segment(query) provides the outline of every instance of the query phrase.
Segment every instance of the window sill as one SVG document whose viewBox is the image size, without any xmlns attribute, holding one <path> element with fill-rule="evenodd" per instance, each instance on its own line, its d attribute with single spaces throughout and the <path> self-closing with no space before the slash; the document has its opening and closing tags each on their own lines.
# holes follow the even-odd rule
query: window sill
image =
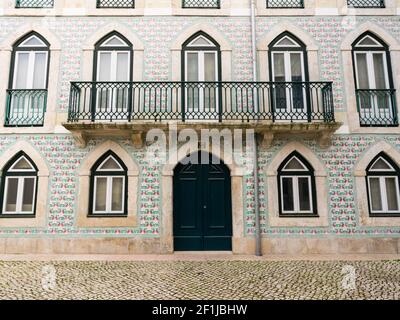
<svg viewBox="0 0 400 320">
<path fill-rule="evenodd" d="M 0 219 L 32 219 L 36 218 L 36 215 L 28 214 L 0 214 Z"/>
<path fill-rule="evenodd" d="M 280 213 L 279 218 L 319 218 L 319 215 L 317 214 L 281 214 Z"/>
</svg>

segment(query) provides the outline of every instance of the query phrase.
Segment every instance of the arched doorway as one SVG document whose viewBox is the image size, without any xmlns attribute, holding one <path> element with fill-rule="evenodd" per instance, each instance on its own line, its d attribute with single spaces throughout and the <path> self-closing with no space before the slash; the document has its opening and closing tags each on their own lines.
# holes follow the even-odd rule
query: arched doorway
<svg viewBox="0 0 400 320">
<path fill-rule="evenodd" d="M 232 214 L 231 181 L 230 170 L 221 160 L 219 164 L 213 164 L 212 155 L 200 151 L 197 155 L 199 161 L 197 163 L 179 164 L 174 168 L 173 193 L 173 206 L 174 250 L 179 251 L 203 251 L 232 250 Z M 201 159 L 208 159 L 208 163 L 201 162 Z"/>
</svg>

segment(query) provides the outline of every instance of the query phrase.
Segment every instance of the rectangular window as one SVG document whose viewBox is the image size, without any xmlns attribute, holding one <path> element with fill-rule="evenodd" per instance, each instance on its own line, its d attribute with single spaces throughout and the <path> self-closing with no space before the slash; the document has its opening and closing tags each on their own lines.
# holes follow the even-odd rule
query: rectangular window
<svg viewBox="0 0 400 320">
<path fill-rule="evenodd" d="M 5 185 L 3 211 L 4 214 L 34 214 L 34 201 L 36 189 L 36 177 L 6 177 Z"/>
<path fill-rule="evenodd" d="M 111 214 L 124 214 L 124 209 L 125 203 L 124 199 L 125 189 L 125 177 L 117 176 L 96 176 L 94 183 L 94 197 L 93 201 L 94 207 L 93 214 Z"/>
<path fill-rule="evenodd" d="M 273 8 L 277 9 L 284 8 L 304 8 L 304 1 L 302 0 L 266 0 L 266 7 L 269 8 Z"/>
<path fill-rule="evenodd" d="M 53 8 L 54 6 L 54 0 L 16 0 L 16 4 L 15 7 L 18 8 Z"/>
<path fill-rule="evenodd" d="M 220 7 L 220 0 L 182 0 L 182 8 L 193 8 L 212 9 L 219 9 Z"/>
<path fill-rule="evenodd" d="M 312 196 L 311 192 L 312 188 L 311 183 L 311 177 L 307 176 L 285 176 L 281 178 L 281 202 L 282 214 L 313 214 Z"/>
</svg>

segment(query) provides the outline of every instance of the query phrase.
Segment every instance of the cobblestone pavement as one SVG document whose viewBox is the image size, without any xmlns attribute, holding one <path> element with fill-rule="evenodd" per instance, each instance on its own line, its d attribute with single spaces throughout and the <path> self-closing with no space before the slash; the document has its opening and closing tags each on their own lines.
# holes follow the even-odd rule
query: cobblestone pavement
<svg viewBox="0 0 400 320">
<path fill-rule="evenodd" d="M 256 261 L 103 261 L 68 261 L 46 262 L 35 261 L 31 262 L 0 261 L 0 299 L 385 299 L 400 299 L 400 260 L 379 261 L 267 261 Z M 350 280 L 354 270 L 356 278 L 355 283 Z"/>
</svg>

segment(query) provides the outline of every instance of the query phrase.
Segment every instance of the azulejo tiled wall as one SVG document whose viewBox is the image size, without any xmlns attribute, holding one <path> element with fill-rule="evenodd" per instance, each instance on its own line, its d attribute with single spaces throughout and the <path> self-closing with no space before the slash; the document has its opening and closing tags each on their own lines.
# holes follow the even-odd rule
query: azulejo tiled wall
<svg viewBox="0 0 400 320">
<path fill-rule="evenodd" d="M 89 192 L 78 189 L 78 177 L 80 164 L 91 151 L 104 141 L 100 139 L 91 140 L 85 149 L 77 148 L 71 135 L 23 135 L 18 138 L 14 136 L 0 136 L 0 156 L 19 139 L 23 139 L 33 145 L 47 162 L 50 172 L 50 185 L 48 197 L 48 207 L 46 228 L 0 228 L 0 237 L 28 237 L 42 235 L 60 237 L 154 237 L 160 236 L 161 202 L 161 163 L 149 163 L 146 159 L 144 151 L 133 148 L 129 140 L 115 140 L 128 151 L 139 166 L 140 170 L 138 193 L 138 226 L 134 228 L 80 228 L 75 225 L 78 192 Z M 265 169 L 278 151 L 286 144 L 289 140 L 277 140 L 269 150 L 261 150 L 259 160 L 260 194 L 260 203 L 262 218 L 262 231 L 264 235 L 279 237 L 322 237 L 327 236 L 364 237 L 376 236 L 387 237 L 400 236 L 400 222 L 398 227 L 364 227 L 360 225 L 356 206 L 353 170 L 355 163 L 362 157 L 363 152 L 382 139 L 396 148 L 400 148 L 400 137 L 376 135 L 372 136 L 350 135 L 336 135 L 333 140 L 333 145 L 327 150 L 320 149 L 318 145 L 311 140 L 301 141 L 312 150 L 326 167 L 328 173 L 329 195 L 329 227 L 269 227 L 267 217 L 268 213 L 267 192 L 276 192 L 276 190 L 267 190 L 265 183 Z M 252 175 L 244 176 L 244 207 L 245 235 L 254 234 L 254 183 Z"/>
</svg>

